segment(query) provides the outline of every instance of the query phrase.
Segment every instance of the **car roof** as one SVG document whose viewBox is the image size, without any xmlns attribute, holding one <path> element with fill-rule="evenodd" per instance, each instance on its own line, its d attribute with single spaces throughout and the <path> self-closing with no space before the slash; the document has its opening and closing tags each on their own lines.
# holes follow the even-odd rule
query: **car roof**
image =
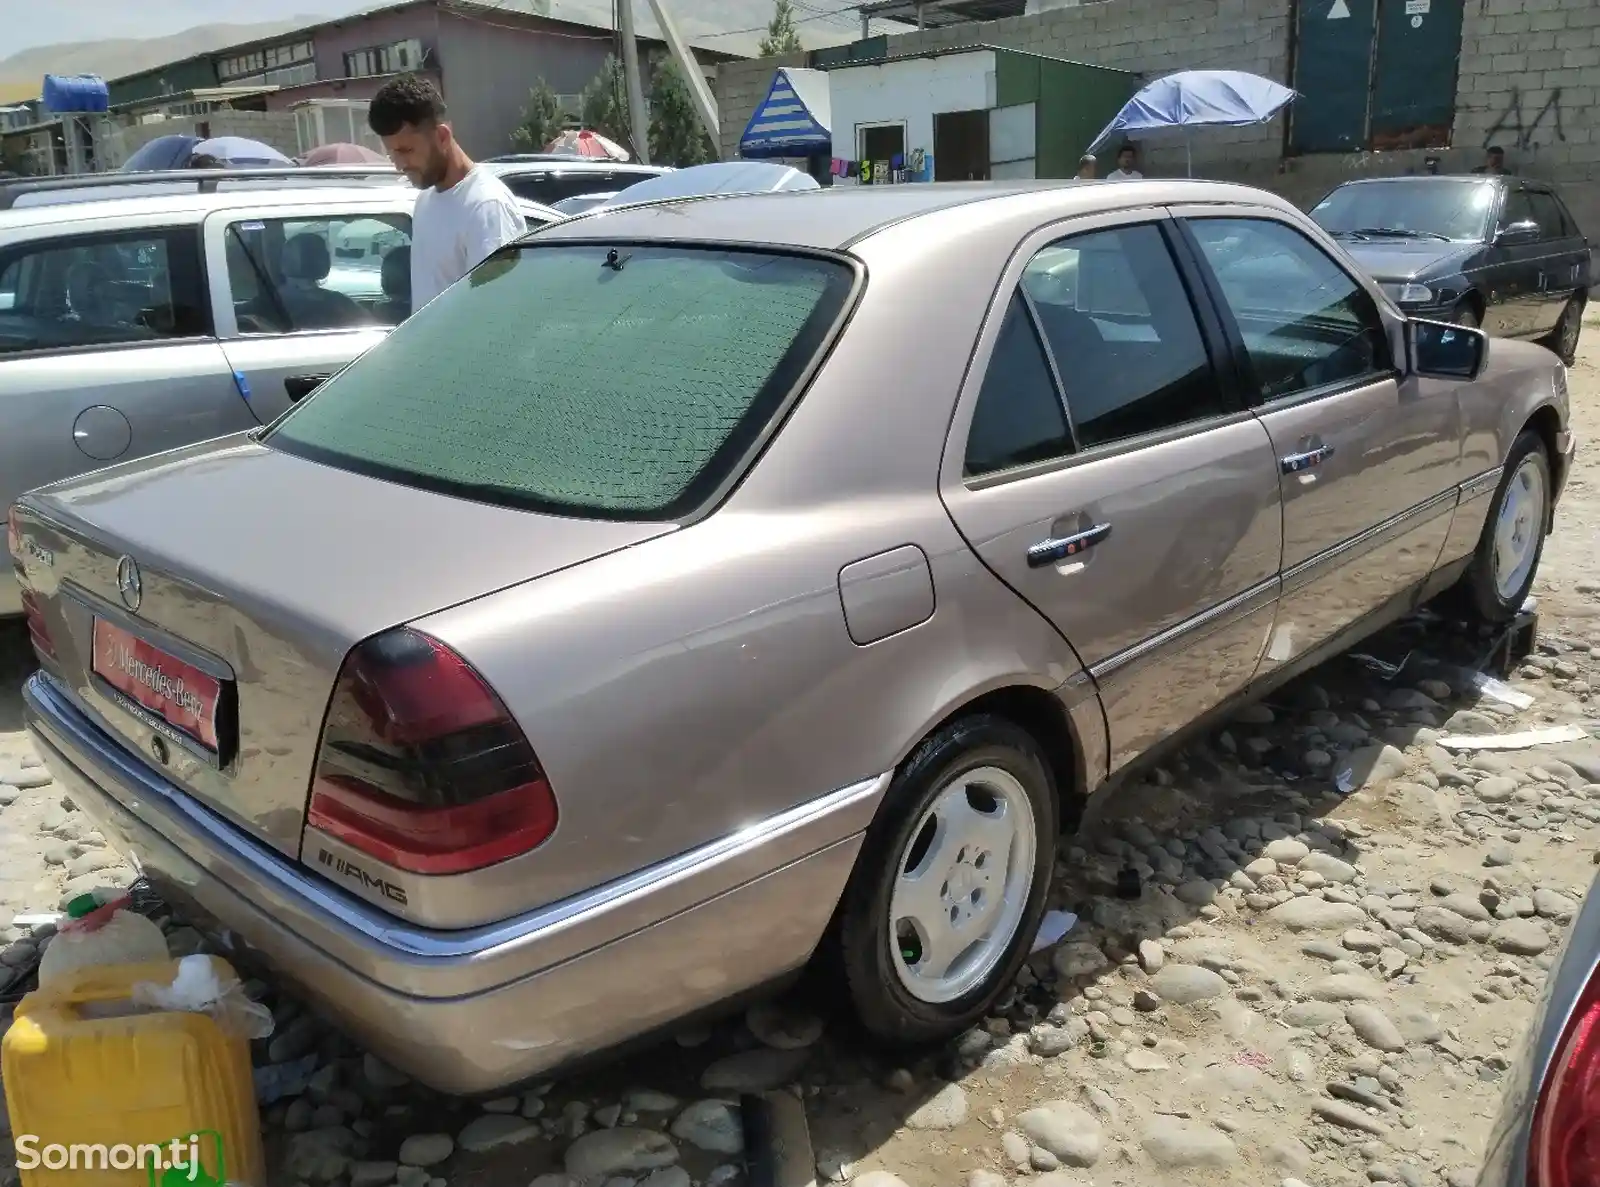
<svg viewBox="0 0 1600 1187">
<path fill-rule="evenodd" d="M 0 235 L 9 230 L 66 223 L 152 216 L 166 216 L 197 221 L 210 212 L 242 206 L 293 206 L 331 202 L 380 202 L 408 189 L 397 185 L 322 185 L 288 188 L 263 184 L 210 193 L 129 194 L 88 199 L 73 199 L 18 206 L 0 212 Z"/>
<path fill-rule="evenodd" d="M 955 208 L 1031 200 L 1052 192 L 1059 199 L 1052 216 L 1072 217 L 1134 206 L 1200 203 L 1247 203 L 1300 214 L 1290 202 L 1266 191 L 1238 184 L 1184 180 L 1103 181 L 1063 181 L 926 183 L 876 186 L 838 185 L 820 190 L 703 196 L 596 209 L 539 230 L 539 243 L 555 240 L 673 240 L 778 245 L 828 250 L 841 249 L 888 227 Z"/>
<path fill-rule="evenodd" d="M 477 162 L 500 176 L 526 173 L 563 172 L 613 172 L 621 170 L 653 175 L 671 172 L 667 167 L 572 156 L 549 155 L 520 158 L 500 158 Z"/>
</svg>

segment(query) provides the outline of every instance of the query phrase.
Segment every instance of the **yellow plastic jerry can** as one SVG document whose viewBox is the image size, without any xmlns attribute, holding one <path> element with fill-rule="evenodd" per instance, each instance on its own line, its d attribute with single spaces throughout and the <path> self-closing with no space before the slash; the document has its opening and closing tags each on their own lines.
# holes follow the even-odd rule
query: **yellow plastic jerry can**
<svg viewBox="0 0 1600 1187">
<path fill-rule="evenodd" d="M 179 970 L 179 961 L 78 968 L 23 998 L 0 1047 L 0 1067 L 23 1187 L 265 1187 L 264 1163 L 248 1040 L 225 1032 L 209 1014 L 186 1011 L 143 1011 L 131 1001 L 135 984 L 171 985 Z M 237 982 L 226 961 L 209 957 L 222 984 Z"/>
</svg>

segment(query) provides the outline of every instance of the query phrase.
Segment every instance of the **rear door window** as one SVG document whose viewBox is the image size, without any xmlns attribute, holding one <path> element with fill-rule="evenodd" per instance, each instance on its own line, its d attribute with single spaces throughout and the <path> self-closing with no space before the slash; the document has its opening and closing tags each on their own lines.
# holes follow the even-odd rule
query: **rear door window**
<svg viewBox="0 0 1600 1187">
<path fill-rule="evenodd" d="M 1062 380 L 1078 448 L 1087 449 L 1225 414 L 1230 411 L 1212 370 L 1190 298 L 1160 229 L 1152 223 L 1081 234 L 1044 248 L 1027 264 L 1021 284 L 1032 300 Z"/>
<path fill-rule="evenodd" d="M 1528 191 L 1527 196 L 1534 220 L 1538 223 L 1542 240 L 1557 240 L 1567 237 L 1569 233 L 1564 222 L 1561 209 L 1553 196 L 1546 192 Z"/>
<path fill-rule="evenodd" d="M 210 307 L 201 273 L 198 235 L 190 228 L 132 230 L 119 233 L 23 243 L 0 252 L 0 355 L 38 350 L 109 346 L 209 336 L 212 332 Z"/>
<path fill-rule="evenodd" d="M 279 449 L 372 475 L 464 497 L 534 509 L 617 519 L 671 520 L 691 513 L 712 495 L 779 414 L 846 307 L 855 280 L 852 268 L 834 259 L 748 251 L 646 246 L 530 245 L 487 261 L 308 398 L 266 438 Z"/>
<path fill-rule="evenodd" d="M 397 324 L 410 313 L 410 216 L 385 212 L 289 219 L 240 219 L 228 223 L 223 230 L 229 286 L 239 331 L 244 334 L 277 334 Z"/>
</svg>

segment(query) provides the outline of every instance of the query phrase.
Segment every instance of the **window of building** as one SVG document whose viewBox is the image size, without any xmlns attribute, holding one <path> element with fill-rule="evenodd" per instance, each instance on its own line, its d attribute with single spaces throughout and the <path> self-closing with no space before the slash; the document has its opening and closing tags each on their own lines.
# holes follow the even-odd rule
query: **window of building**
<svg viewBox="0 0 1600 1187">
<path fill-rule="evenodd" d="M 388 45 L 366 48 L 345 54 L 345 70 L 347 77 L 363 77 L 404 72 L 418 69 L 423 65 L 424 51 L 420 39 L 410 39 Z"/>
</svg>

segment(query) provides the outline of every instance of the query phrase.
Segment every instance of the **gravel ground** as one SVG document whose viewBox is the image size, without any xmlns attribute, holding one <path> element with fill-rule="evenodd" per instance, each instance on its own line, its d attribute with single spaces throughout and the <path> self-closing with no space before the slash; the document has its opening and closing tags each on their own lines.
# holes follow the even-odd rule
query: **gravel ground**
<svg viewBox="0 0 1600 1187">
<path fill-rule="evenodd" d="M 364 1187 L 578 1187 L 707 1187 L 741 1180 L 739 1093 L 793 1085 L 806 1102 L 820 1180 L 874 1187 L 1022 1187 L 1356 1187 L 1471 1187 L 1489 1117 L 1564 929 L 1593 876 L 1600 828 L 1600 741 L 1473 756 L 1439 746 L 1440 736 L 1572 722 L 1600 731 L 1591 691 L 1600 673 L 1600 323 L 1570 377 L 1581 456 L 1541 569 L 1539 646 L 1510 682 L 1535 700 L 1523 711 L 1477 692 L 1461 667 L 1478 660 L 1486 643 L 1439 620 L 1404 623 L 1358 650 L 1404 668 L 1392 675 L 1345 656 L 1247 711 L 1099 809 L 1060 851 L 1055 907 L 1080 916 L 1062 943 L 1038 953 L 987 1024 L 910 1067 L 883 1061 L 818 1001 L 801 995 L 591 1073 L 484 1102 L 445 1098 L 407 1082 L 265 983 L 248 986 L 273 1009 L 277 1029 L 255 1054 L 290 1094 L 263 1107 L 273 1187 L 333 1183 Z M 125 882 L 129 872 L 35 762 L 10 693 L 0 700 L 0 987 L 31 960 L 39 937 L 7 924 L 14 913 L 54 909 L 71 893 Z M 0 631 L 0 677 L 12 689 L 25 668 L 23 635 Z M 181 920 L 164 920 L 171 949 L 186 954 L 203 943 Z M 1131 865 L 1141 876 L 1138 898 L 1118 897 L 1118 872 Z M 14 1176 L 0 1109 L 0 1186 Z"/>
</svg>

